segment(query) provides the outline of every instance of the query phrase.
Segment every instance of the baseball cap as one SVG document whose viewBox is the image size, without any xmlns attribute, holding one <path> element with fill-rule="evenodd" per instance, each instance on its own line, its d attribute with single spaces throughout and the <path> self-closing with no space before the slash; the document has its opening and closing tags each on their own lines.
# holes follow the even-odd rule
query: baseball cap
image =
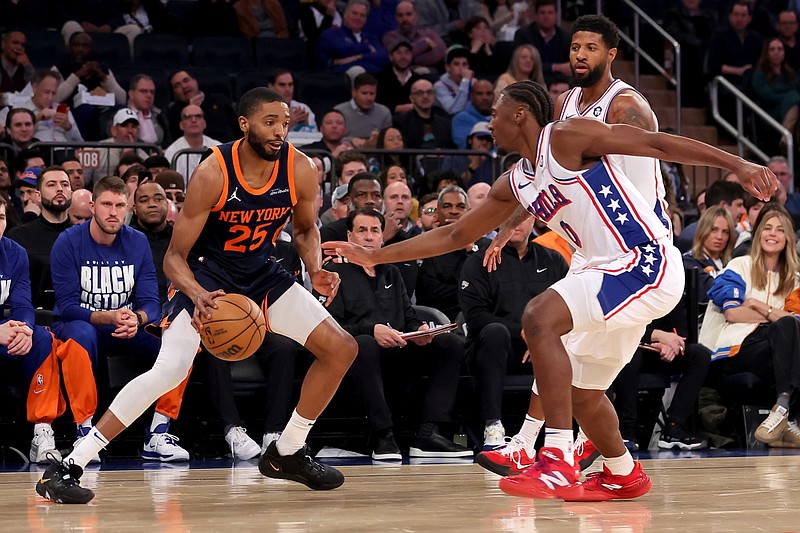
<svg viewBox="0 0 800 533">
<path fill-rule="evenodd" d="M 399 38 L 391 45 L 389 50 L 391 54 L 392 53 L 401 46 L 405 46 L 410 50 L 414 50 L 411 42 L 404 38 Z"/>
<path fill-rule="evenodd" d="M 339 201 L 347 195 L 348 189 L 348 185 L 344 184 L 339 186 L 334 189 L 332 196 L 332 204 Z"/>
<path fill-rule="evenodd" d="M 159 172 L 155 179 L 155 182 L 162 186 L 165 190 L 174 189 L 185 190 L 184 179 L 180 173 L 172 170 L 164 170 Z"/>
<path fill-rule="evenodd" d="M 477 135 L 479 137 L 490 137 L 493 135 L 489 129 L 489 123 L 485 121 L 480 121 L 473 126 L 470 132 L 469 136 L 473 136 Z"/>
<path fill-rule="evenodd" d="M 42 168 L 36 167 L 26 168 L 21 174 L 14 182 L 14 186 L 18 188 L 24 186 L 36 188 L 37 186 L 37 181 L 43 170 Z"/>
<path fill-rule="evenodd" d="M 115 113 L 112 125 L 121 125 L 128 121 L 132 120 L 139 124 L 138 118 L 134 111 L 128 108 L 121 108 Z"/>
</svg>

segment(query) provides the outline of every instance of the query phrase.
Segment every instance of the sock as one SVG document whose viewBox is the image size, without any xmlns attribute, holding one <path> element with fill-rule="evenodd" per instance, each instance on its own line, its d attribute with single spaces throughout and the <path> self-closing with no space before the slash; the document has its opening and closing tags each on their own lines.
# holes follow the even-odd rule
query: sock
<svg viewBox="0 0 800 533">
<path fill-rule="evenodd" d="M 555 429 L 547 428 L 545 434 L 545 441 L 544 446 L 550 448 L 556 448 L 562 451 L 564 459 L 569 465 L 574 465 L 573 446 L 573 434 L 572 429 Z"/>
<path fill-rule="evenodd" d="M 170 418 L 163 414 L 155 411 L 152 421 L 150 429 L 150 433 L 163 433 L 167 431 L 170 422 Z M 166 427 L 158 431 L 160 425 L 166 425 Z"/>
<path fill-rule="evenodd" d="M 426 438 L 431 437 L 434 433 L 438 433 L 438 424 L 431 422 L 425 422 L 421 424 L 421 425 L 417 434 L 417 438 Z"/>
<path fill-rule="evenodd" d="M 44 428 L 51 429 L 51 424 L 49 423 L 36 423 L 34 426 L 34 432 Z"/>
<path fill-rule="evenodd" d="M 92 427 L 91 417 L 81 423 L 77 424 L 77 437 L 84 437 L 88 434 Z"/>
<path fill-rule="evenodd" d="M 316 420 L 310 420 L 302 417 L 294 410 L 290 419 L 280 437 L 276 443 L 278 453 L 282 456 L 292 455 L 303 447 L 309 433 Z"/>
<path fill-rule="evenodd" d="M 634 468 L 634 461 L 629 451 L 626 451 L 622 456 L 614 458 L 605 458 L 604 464 L 613 475 L 626 476 L 630 474 Z"/>
<path fill-rule="evenodd" d="M 108 445 L 108 441 L 96 427 L 92 427 L 87 435 L 66 459 L 67 463 L 71 460 L 83 469 L 84 469 L 89 462 L 93 458 L 103 449 Z"/>
<path fill-rule="evenodd" d="M 790 399 L 790 395 L 785 393 L 782 393 L 778 395 L 777 401 L 776 403 L 782 407 L 783 407 L 788 410 L 789 408 Z"/>
<path fill-rule="evenodd" d="M 544 424 L 545 421 L 534 418 L 529 415 L 526 415 L 525 420 L 519 432 L 518 432 L 517 437 L 524 441 L 525 445 L 525 450 L 528 455 L 532 457 L 536 440 Z"/>
</svg>

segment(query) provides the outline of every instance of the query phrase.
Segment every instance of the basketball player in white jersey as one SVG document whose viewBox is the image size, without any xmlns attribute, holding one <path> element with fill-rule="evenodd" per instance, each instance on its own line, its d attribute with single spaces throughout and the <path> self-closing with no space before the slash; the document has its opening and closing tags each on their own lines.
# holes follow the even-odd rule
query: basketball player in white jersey
<svg viewBox="0 0 800 533">
<path fill-rule="evenodd" d="M 604 156 L 613 153 L 659 158 L 688 164 L 721 167 L 734 171 L 759 197 L 768 198 L 777 187 L 777 179 L 769 170 L 695 140 L 659 133 L 651 133 L 625 125 L 607 125 L 594 120 L 576 119 L 545 126 L 552 120 L 553 104 L 544 88 L 530 81 L 514 83 L 503 90 L 495 101 L 490 129 L 499 148 L 520 153 L 524 159 L 496 181 L 486 201 L 453 224 L 427 232 L 413 240 L 370 251 L 347 242 L 324 242 L 323 249 L 337 259 L 365 266 L 435 256 L 462 247 L 505 221 L 522 205 L 584 254 L 587 263 L 579 272 L 574 270 L 528 304 L 521 320 L 537 378 L 539 396 L 548 425 L 544 445 L 534 465 L 518 475 L 502 478 L 500 488 L 508 493 L 538 498 L 560 498 L 572 501 L 593 501 L 634 498 L 647 493 L 652 483 L 626 449 L 619 434 L 616 413 L 603 392 L 633 355 L 646 323 L 667 313 L 678 302 L 683 284 L 682 257 L 671 242 L 669 232 L 619 166 Z M 606 459 L 604 470 L 582 482 L 573 458 L 572 423 L 573 415 Z M 571 337 L 562 343 L 563 334 Z"/>
</svg>

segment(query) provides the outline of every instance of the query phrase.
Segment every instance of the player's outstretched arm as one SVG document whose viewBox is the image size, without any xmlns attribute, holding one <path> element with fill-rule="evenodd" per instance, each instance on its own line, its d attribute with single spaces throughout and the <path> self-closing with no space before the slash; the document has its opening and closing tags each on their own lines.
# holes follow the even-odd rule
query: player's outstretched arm
<svg viewBox="0 0 800 533">
<path fill-rule="evenodd" d="M 553 128 L 551 147 L 554 157 L 564 168 L 580 170 L 587 168 L 598 158 L 610 154 L 617 154 L 650 157 L 690 165 L 700 165 L 727 169 L 736 173 L 745 189 L 758 198 L 767 200 L 777 188 L 778 182 L 774 174 L 765 167 L 751 163 L 739 157 L 699 141 L 680 136 L 657 132 L 649 132 L 627 125 L 610 125 L 587 119 L 572 119 L 556 124 Z"/>
<path fill-rule="evenodd" d="M 331 241 L 322 244 L 323 250 L 331 256 L 338 256 L 338 261 L 346 260 L 366 267 L 382 264 L 437 256 L 466 246 L 497 227 L 505 220 L 512 215 L 519 204 L 513 195 L 508 180 L 501 177 L 494 184 L 486 200 L 477 207 L 468 211 L 454 223 L 431 230 L 411 239 L 373 251 L 367 250 L 350 242 Z"/>
</svg>

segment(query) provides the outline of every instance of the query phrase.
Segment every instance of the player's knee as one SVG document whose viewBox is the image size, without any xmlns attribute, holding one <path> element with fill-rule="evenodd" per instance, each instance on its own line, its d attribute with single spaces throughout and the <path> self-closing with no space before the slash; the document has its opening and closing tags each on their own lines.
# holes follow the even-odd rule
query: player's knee
<svg viewBox="0 0 800 533">
<path fill-rule="evenodd" d="M 59 332 L 59 338 L 65 340 L 72 339 L 79 344 L 91 354 L 97 351 L 98 335 L 98 331 L 92 324 L 84 321 L 77 320 L 66 323 Z"/>
<path fill-rule="evenodd" d="M 526 337 L 530 338 L 535 337 L 540 337 L 543 335 L 553 334 L 552 325 L 547 315 L 546 310 L 535 298 L 526 304 L 521 321 Z"/>
<path fill-rule="evenodd" d="M 341 331 L 339 343 L 337 346 L 336 353 L 340 355 L 336 358 L 343 365 L 345 366 L 344 370 L 350 367 L 359 352 L 359 346 L 355 339 L 350 335 L 343 331 Z"/>
</svg>

